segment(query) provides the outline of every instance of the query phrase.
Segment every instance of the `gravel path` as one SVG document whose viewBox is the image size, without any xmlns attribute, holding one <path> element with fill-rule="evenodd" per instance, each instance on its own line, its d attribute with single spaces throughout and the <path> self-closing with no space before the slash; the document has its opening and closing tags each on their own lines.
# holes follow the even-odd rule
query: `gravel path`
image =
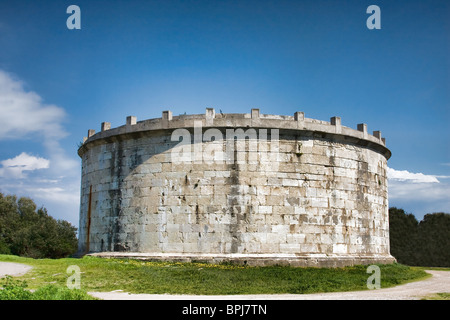
<svg viewBox="0 0 450 320">
<path fill-rule="evenodd" d="M 122 291 L 104 292 L 90 292 L 91 296 L 106 300 L 413 300 L 437 293 L 446 292 L 450 292 L 450 271 L 444 271 L 426 270 L 433 276 L 424 280 L 409 283 L 390 288 L 374 290 L 347 292 L 330 293 L 308 294 L 281 294 L 241 295 L 180 295 L 158 294 L 130 294 Z M 24 264 L 5 262 L 0 262 L 0 279 L 6 275 L 17 276 L 25 274 L 33 268 Z"/>
</svg>

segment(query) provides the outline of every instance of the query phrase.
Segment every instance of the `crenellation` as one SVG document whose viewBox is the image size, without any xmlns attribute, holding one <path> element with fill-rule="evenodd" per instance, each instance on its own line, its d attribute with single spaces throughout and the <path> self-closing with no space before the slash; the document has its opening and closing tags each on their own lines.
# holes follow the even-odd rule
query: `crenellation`
<svg viewBox="0 0 450 320">
<path fill-rule="evenodd" d="M 101 132 L 108 130 L 112 129 L 111 128 L 111 123 L 109 122 L 102 122 L 101 125 Z"/>
<path fill-rule="evenodd" d="M 333 126 L 335 126 L 335 132 L 340 134 L 342 130 L 341 129 L 341 119 L 342 118 L 334 116 L 336 117 L 334 117 L 330 118 L 330 124 Z"/>
<path fill-rule="evenodd" d="M 234 128 L 239 127 L 246 128 L 255 126 L 260 127 L 272 128 L 277 127 L 287 130 L 306 130 L 316 135 L 327 137 L 323 134 L 342 134 L 346 136 L 352 136 L 358 139 L 364 139 L 381 146 L 385 147 L 385 138 L 381 138 L 379 131 L 374 131 L 372 136 L 367 133 L 367 124 L 358 124 L 357 130 L 352 129 L 341 125 L 341 118 L 337 116 L 330 118 L 330 122 L 306 118 L 304 116 L 304 112 L 295 112 L 293 116 L 283 116 L 260 114 L 259 109 L 252 109 L 250 113 L 246 114 L 216 114 L 214 108 L 206 108 L 205 114 L 201 115 L 186 115 L 172 116 L 171 110 L 163 111 L 161 118 L 151 119 L 138 122 L 134 116 L 128 116 L 127 121 L 125 126 L 115 128 L 111 129 L 110 123 L 102 123 L 102 130 L 97 135 L 93 134 L 89 137 L 89 143 L 96 139 L 100 140 L 107 137 L 120 138 L 120 135 L 139 134 L 141 135 L 148 131 L 154 130 L 184 128 L 193 127 L 197 121 L 204 127 L 229 127 Z M 85 140 L 82 147 L 85 147 Z"/>
<path fill-rule="evenodd" d="M 362 137 L 363 139 L 367 139 L 368 137 L 367 124 L 362 123 L 357 125 L 357 130 L 361 132 L 362 132 Z"/>
<path fill-rule="evenodd" d="M 87 137 L 88 139 L 94 135 L 95 134 L 95 130 L 93 129 L 89 129 L 88 132 Z"/>
<path fill-rule="evenodd" d="M 167 111 L 163 111 L 162 114 L 162 120 L 172 121 L 173 118 L 172 111 L 168 110 Z"/>
<path fill-rule="evenodd" d="M 256 108 L 252 109 L 251 110 L 251 118 L 254 119 L 259 119 L 260 117 L 260 110 Z"/>
<path fill-rule="evenodd" d="M 373 136 L 378 139 L 381 140 L 382 136 L 381 138 L 381 131 L 373 131 Z"/>
<path fill-rule="evenodd" d="M 137 117 L 135 116 L 127 116 L 126 120 L 126 124 L 127 126 L 136 125 L 137 121 Z"/>
</svg>

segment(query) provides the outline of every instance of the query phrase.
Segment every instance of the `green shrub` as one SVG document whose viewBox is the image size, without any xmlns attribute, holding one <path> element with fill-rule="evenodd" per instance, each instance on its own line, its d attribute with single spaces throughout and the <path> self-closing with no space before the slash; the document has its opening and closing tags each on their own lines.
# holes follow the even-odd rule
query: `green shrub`
<svg viewBox="0 0 450 320">
<path fill-rule="evenodd" d="M 11 276 L 6 276 L 3 282 L 4 283 L 0 283 L 1 290 L 0 291 L 0 300 L 30 300 L 32 296 L 32 293 L 26 289 L 27 285 L 25 281 L 14 280 Z"/>
<path fill-rule="evenodd" d="M 69 289 L 66 287 L 60 287 L 53 285 L 47 285 L 36 290 L 33 294 L 33 300 L 93 300 L 93 297 L 89 295 L 85 292 L 79 289 Z"/>
<path fill-rule="evenodd" d="M 93 300 L 94 298 L 83 291 L 78 289 L 70 289 L 49 284 L 40 288 L 33 292 L 27 289 L 27 285 L 26 281 L 15 280 L 11 276 L 7 276 L 0 285 L 0 300 Z"/>
</svg>

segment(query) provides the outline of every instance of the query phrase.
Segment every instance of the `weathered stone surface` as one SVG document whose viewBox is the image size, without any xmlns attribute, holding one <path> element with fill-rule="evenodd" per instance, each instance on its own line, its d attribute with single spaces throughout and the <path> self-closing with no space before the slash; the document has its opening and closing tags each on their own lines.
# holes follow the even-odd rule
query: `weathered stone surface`
<svg viewBox="0 0 450 320">
<path fill-rule="evenodd" d="M 331 117 L 331 123 L 305 118 L 303 113 L 296 113 L 295 117 L 263 115 L 255 108 L 250 114 L 234 115 L 215 113 L 214 109 L 207 109 L 206 115 L 172 116 L 171 112 L 164 112 L 162 119 L 137 122 L 135 117 L 127 117 L 127 125 L 114 129 L 103 127 L 96 135 L 92 131 L 78 152 L 82 160 L 81 202 L 79 233 L 79 253 L 98 253 L 102 255 L 128 255 L 151 259 L 172 259 L 246 262 L 252 264 L 283 264 L 301 266 L 339 266 L 353 264 L 395 261 L 389 252 L 388 198 L 386 168 L 390 152 L 380 139 L 381 134 L 376 130 L 376 138 L 368 134 L 366 126 L 358 126 L 359 131 L 342 126 L 340 117 Z M 189 141 L 172 140 L 172 133 L 178 129 L 186 130 Z M 237 135 L 230 141 L 225 139 L 227 130 L 241 128 L 246 137 Z M 202 123 L 200 134 L 209 138 L 204 142 L 198 141 L 193 122 Z M 211 141 L 210 135 L 204 135 L 209 128 L 217 136 L 222 133 L 223 139 Z M 271 139 L 275 129 L 279 130 L 278 139 Z M 231 154 L 229 147 L 233 142 L 235 147 Z M 251 136 L 253 126 L 258 136 Z"/>
</svg>

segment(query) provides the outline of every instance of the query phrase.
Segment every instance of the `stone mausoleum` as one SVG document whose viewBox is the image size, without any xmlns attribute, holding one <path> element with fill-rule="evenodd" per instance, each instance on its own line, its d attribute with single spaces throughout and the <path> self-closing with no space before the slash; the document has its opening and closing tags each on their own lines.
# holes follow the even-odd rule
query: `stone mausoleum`
<svg viewBox="0 0 450 320">
<path fill-rule="evenodd" d="M 339 117 L 332 117 L 329 122 L 305 118 L 303 111 L 287 116 L 261 114 L 258 108 L 243 114 L 222 114 L 209 107 L 204 114 L 173 116 L 170 111 L 163 111 L 161 118 L 137 121 L 136 117 L 128 116 L 125 124 L 114 129 L 109 122 L 102 123 L 100 133 L 90 129 L 78 151 L 82 161 L 81 199 L 79 233 L 79 253 L 110 257 L 129 257 L 154 260 L 228 262 L 256 265 L 328 266 L 333 267 L 358 264 L 390 263 L 395 261 L 389 251 L 388 193 L 386 172 L 388 159 L 391 155 L 379 130 L 368 133 L 366 124 L 358 124 L 356 129 L 343 126 Z"/>
</svg>

